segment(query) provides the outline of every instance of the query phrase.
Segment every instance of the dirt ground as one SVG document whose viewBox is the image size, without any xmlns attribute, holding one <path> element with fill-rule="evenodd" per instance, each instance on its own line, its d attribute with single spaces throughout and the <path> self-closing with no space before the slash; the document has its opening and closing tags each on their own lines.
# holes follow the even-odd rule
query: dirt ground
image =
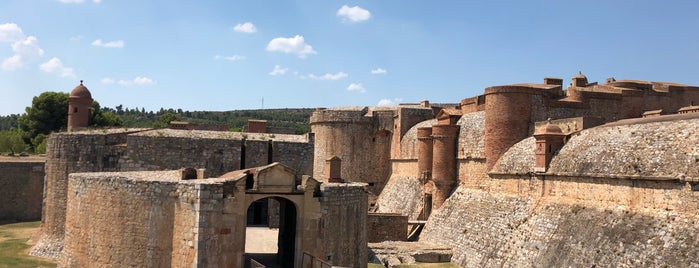
<svg viewBox="0 0 699 268">
<path fill-rule="evenodd" d="M 277 254 L 277 241 L 278 233 L 279 229 L 275 228 L 271 229 L 267 227 L 246 227 L 246 236 L 245 253 L 270 253 Z"/>
</svg>

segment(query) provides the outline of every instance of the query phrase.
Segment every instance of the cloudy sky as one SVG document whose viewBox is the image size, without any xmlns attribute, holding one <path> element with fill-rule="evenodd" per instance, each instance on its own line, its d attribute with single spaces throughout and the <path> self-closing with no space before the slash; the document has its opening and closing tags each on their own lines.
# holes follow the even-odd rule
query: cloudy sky
<svg viewBox="0 0 699 268">
<path fill-rule="evenodd" d="M 70 91 L 82 79 L 102 106 L 143 107 L 147 110 L 178 107 L 187 110 L 226 110 L 294 107 L 325 107 L 392 104 L 428 99 L 433 102 L 453 102 L 482 93 L 486 86 L 540 81 L 547 76 L 568 79 L 581 71 L 592 81 L 604 81 L 607 77 L 699 84 L 699 1 L 601 0 L 583 1 L 435 1 L 376 0 L 358 1 L 306 0 L 253 1 L 67 0 L 1 0 L 0 5 L 0 115 L 20 113 L 31 104 L 31 97 L 46 91 Z"/>
</svg>

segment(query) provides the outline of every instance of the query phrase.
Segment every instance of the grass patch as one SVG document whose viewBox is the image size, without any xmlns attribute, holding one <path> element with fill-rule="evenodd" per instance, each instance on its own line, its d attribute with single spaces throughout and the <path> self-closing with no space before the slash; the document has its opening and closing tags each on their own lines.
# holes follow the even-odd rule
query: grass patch
<svg viewBox="0 0 699 268">
<path fill-rule="evenodd" d="M 27 255 L 27 251 L 30 246 L 27 242 L 39 229 L 40 222 L 22 222 L 20 223 L 0 223 L 0 267 L 56 267 L 55 263 Z"/>
</svg>

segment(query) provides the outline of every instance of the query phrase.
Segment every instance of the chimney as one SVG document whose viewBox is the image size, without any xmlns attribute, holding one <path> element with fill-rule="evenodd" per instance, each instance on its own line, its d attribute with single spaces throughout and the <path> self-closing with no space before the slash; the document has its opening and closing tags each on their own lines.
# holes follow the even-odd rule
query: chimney
<svg viewBox="0 0 699 268">
<path fill-rule="evenodd" d="M 329 182 L 339 183 L 340 182 L 344 182 L 342 178 L 341 177 L 341 160 L 340 158 L 336 156 L 332 156 L 332 157 L 326 160 L 325 163 L 325 179 Z"/>
<path fill-rule="evenodd" d="M 561 87 L 563 83 L 563 79 L 559 78 L 555 78 L 548 77 L 544 78 L 544 84 L 547 85 L 561 85 Z"/>
</svg>

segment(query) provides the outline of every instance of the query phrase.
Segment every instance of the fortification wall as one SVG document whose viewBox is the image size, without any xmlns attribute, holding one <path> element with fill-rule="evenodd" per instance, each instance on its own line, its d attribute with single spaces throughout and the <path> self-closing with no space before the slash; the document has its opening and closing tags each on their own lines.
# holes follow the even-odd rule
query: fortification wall
<svg viewBox="0 0 699 268">
<path fill-rule="evenodd" d="M 269 163 L 270 158 L 268 153 L 272 152 L 272 158 L 308 174 L 311 170 L 313 146 L 306 137 L 298 135 L 283 135 L 251 134 L 245 139 L 245 134 L 229 132 L 175 130 L 166 129 L 146 131 L 145 130 L 120 130 L 92 131 L 54 134 L 49 137 L 47 148 L 46 178 L 43 214 L 42 237 L 32 250 L 32 255 L 54 258 L 58 258 L 61 249 L 64 232 L 66 196 L 68 184 L 68 174 L 79 172 L 171 170 L 187 167 L 206 169 L 206 177 L 214 177 L 240 168 L 242 159 L 249 160 L 248 164 L 263 165 Z M 244 141 L 250 147 L 245 156 L 241 156 Z M 271 147 L 268 139 L 272 139 Z"/>
<path fill-rule="evenodd" d="M 375 207 L 375 212 L 380 213 L 394 213 L 409 216 L 410 219 L 417 219 L 422 209 L 422 184 L 418 177 L 418 166 L 416 160 L 402 160 L 398 161 L 394 160 L 392 163 L 392 175 L 383 191 L 377 200 Z"/>
<path fill-rule="evenodd" d="M 442 208 L 434 213 L 421 236 L 421 240 L 436 242 L 453 247 L 452 261 L 465 267 L 561 267 L 662 266 L 699 266 L 694 256 L 698 253 L 695 222 L 699 219 L 694 212 L 686 213 L 681 211 L 658 209 L 647 210 L 631 208 L 602 200 L 614 194 L 599 198 L 603 201 L 592 205 L 575 202 L 565 202 L 557 198 L 534 198 L 458 188 Z M 573 190 L 586 183 L 572 182 L 566 192 L 575 191 L 583 194 L 587 189 Z M 668 193 L 663 190 L 652 194 L 657 197 Z M 595 194 L 585 194 L 587 198 L 595 199 Z M 656 191 L 651 188 L 643 191 Z"/>
<path fill-rule="evenodd" d="M 407 241 L 408 223 L 408 217 L 400 214 L 376 213 L 369 213 L 367 220 L 367 239 L 369 243 L 381 242 L 384 241 Z"/>
<path fill-rule="evenodd" d="M 44 169 L 45 158 L 41 157 L 33 157 L 30 159 L 19 158 L 21 159 L 0 157 L 0 221 L 5 220 L 15 220 L 20 221 L 39 220 L 41 216 L 42 199 L 43 195 Z"/>
<path fill-rule="evenodd" d="M 354 267 L 367 268 L 368 253 L 367 246 L 367 223 L 368 197 L 365 189 L 366 185 L 357 183 L 325 183 L 321 185 L 322 196 L 320 199 L 320 209 L 322 221 L 321 237 L 324 254 L 320 255 L 326 257 L 329 262 L 337 266 Z"/>
<path fill-rule="evenodd" d="M 296 170 L 298 178 L 302 175 L 309 175 L 313 174 L 314 144 L 313 140 L 307 143 L 276 141 L 273 142 L 273 162 L 279 162 L 286 166 Z"/>
<path fill-rule="evenodd" d="M 42 237 L 32 249 L 31 255 L 53 258 L 57 258 L 62 246 L 64 231 L 68 177 L 68 173 L 101 171 L 106 163 L 110 163 L 110 159 L 103 156 L 110 156 L 119 155 L 120 147 L 109 145 L 108 142 L 117 138 L 107 139 L 108 135 L 104 133 L 92 132 L 79 132 L 77 133 L 56 133 L 49 136 L 47 142 L 47 149 L 45 170 L 46 174 L 44 185 L 44 199 L 42 211 Z M 111 132 L 112 136 L 117 135 Z"/>
<path fill-rule="evenodd" d="M 218 132 L 206 131 L 198 131 L 197 135 L 187 136 L 174 135 L 178 132 L 191 133 L 193 131 L 171 130 L 155 130 L 127 136 L 127 153 L 120 161 L 121 171 L 173 170 L 184 167 L 199 168 L 205 168 L 211 177 L 215 177 L 240 168 L 241 154 L 241 140 L 228 137 L 217 137 Z"/>
<path fill-rule="evenodd" d="M 66 216 L 66 229 L 64 241 L 64 249 L 59 260 L 59 267 L 117 266 L 130 267 L 171 267 L 173 243 L 175 208 L 178 204 L 177 182 L 141 180 L 125 178 L 118 174 L 100 173 L 76 173 L 69 176 Z M 176 176 L 174 170 L 172 176 Z"/>
<path fill-rule="evenodd" d="M 334 155 L 342 159 L 341 175 L 343 179 L 349 181 L 370 183 L 368 189 L 374 196 L 378 196 L 385 184 L 390 173 L 391 133 L 393 126 L 392 112 L 387 111 L 370 113 L 367 108 L 360 110 L 319 110 L 314 112 L 311 118 L 311 130 L 316 136 L 314 153 L 313 178 L 324 178 L 324 171 L 325 161 Z"/>
</svg>

